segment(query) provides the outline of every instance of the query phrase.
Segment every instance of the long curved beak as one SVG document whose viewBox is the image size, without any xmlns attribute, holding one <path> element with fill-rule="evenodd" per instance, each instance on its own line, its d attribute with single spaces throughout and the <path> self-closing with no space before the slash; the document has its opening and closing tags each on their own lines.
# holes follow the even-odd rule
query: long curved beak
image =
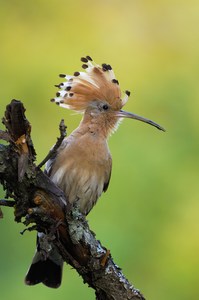
<svg viewBox="0 0 199 300">
<path fill-rule="evenodd" d="M 141 121 L 149 124 L 155 127 L 160 130 L 165 131 L 166 131 L 163 127 L 156 123 L 148 119 L 141 116 L 137 115 L 133 113 L 128 112 L 121 110 L 117 113 L 118 118 L 119 117 L 124 118 L 129 118 Z"/>
</svg>

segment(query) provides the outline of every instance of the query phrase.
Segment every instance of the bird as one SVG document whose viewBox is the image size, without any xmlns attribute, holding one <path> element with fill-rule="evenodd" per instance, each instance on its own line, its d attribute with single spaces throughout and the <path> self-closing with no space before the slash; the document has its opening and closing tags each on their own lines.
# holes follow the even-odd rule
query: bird
<svg viewBox="0 0 199 300">
<path fill-rule="evenodd" d="M 83 71 L 76 71 L 73 75 L 59 74 L 65 80 L 56 86 L 59 90 L 51 101 L 64 108 L 83 114 L 82 120 L 79 125 L 69 136 L 64 139 L 55 156 L 46 163 L 45 172 L 56 185 L 62 189 L 69 203 L 75 204 L 81 213 L 86 216 L 97 202 L 102 193 L 107 191 L 110 180 L 112 168 L 112 159 L 108 144 L 108 139 L 111 134 L 116 131 L 122 119 L 127 118 L 138 120 L 149 124 L 162 131 L 166 131 L 163 127 L 148 119 L 133 113 L 127 112 L 122 109 L 127 102 L 130 95 L 129 91 L 122 92 L 111 65 L 104 63 L 100 65 L 96 64 L 90 56 L 81 57 Z M 38 233 L 37 238 L 37 250 L 25 279 L 26 284 L 33 285 L 41 282 L 49 287 L 56 288 L 60 286 L 62 277 L 63 260 L 52 244 L 48 256 L 43 255 L 40 246 L 45 237 L 45 233 Z"/>
</svg>

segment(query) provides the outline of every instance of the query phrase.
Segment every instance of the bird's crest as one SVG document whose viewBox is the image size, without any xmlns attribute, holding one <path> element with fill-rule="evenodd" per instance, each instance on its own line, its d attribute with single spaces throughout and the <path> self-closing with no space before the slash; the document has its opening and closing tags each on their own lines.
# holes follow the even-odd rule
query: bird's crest
<svg viewBox="0 0 199 300">
<path fill-rule="evenodd" d="M 61 75 L 59 76 L 67 80 L 55 86 L 60 89 L 57 93 L 55 98 L 50 100 L 63 107 L 71 109 L 77 111 L 84 111 L 92 100 L 104 100 L 111 105 L 113 110 L 120 110 L 125 104 L 128 100 L 130 93 L 128 90 L 121 99 L 121 92 L 118 81 L 115 77 L 114 71 L 113 71 L 111 65 L 103 63 L 101 66 L 94 63 L 90 56 L 80 58 L 83 63 L 82 68 L 86 71 L 80 72 L 76 72 L 72 75 L 59 74 Z"/>
</svg>

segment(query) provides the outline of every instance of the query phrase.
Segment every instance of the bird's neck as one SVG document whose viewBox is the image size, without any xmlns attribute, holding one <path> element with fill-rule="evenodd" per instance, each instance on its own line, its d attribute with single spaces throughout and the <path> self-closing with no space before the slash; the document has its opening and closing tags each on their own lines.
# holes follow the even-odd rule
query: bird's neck
<svg viewBox="0 0 199 300">
<path fill-rule="evenodd" d="M 77 130 L 78 130 L 79 133 L 84 134 L 88 134 L 94 136 L 94 137 L 103 139 L 107 140 L 109 136 L 115 129 L 117 125 L 117 120 L 108 120 L 101 115 L 102 116 L 92 116 L 92 114 L 84 114 L 84 115 Z"/>
</svg>

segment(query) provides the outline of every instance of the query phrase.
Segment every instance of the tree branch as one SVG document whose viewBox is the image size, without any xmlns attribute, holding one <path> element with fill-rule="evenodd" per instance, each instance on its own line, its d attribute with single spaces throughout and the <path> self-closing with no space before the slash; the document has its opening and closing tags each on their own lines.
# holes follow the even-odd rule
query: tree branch
<svg viewBox="0 0 199 300">
<path fill-rule="evenodd" d="M 60 137 L 56 139 L 58 140 L 57 141 L 53 148 L 50 150 L 48 154 L 44 159 L 38 166 L 38 168 L 40 168 L 51 158 L 55 155 L 56 155 L 57 150 L 60 146 L 63 140 L 66 136 L 66 128 L 67 128 L 64 123 L 64 120 L 62 119 L 59 126 L 60 133 Z"/>
<path fill-rule="evenodd" d="M 71 207 L 68 202 L 66 206 L 63 201 L 67 201 L 63 192 L 42 172 L 40 168 L 56 151 L 65 136 L 65 126 L 63 120 L 61 123 L 61 135 L 55 146 L 44 160 L 40 163 L 38 167 L 34 164 L 36 153 L 30 136 L 31 126 L 25 116 L 25 110 L 21 102 L 13 99 L 12 102 L 7 106 L 3 123 L 8 131 L 0 133 L 0 138 L 10 142 L 9 146 L 0 145 L 0 182 L 6 191 L 6 198 L 10 198 L 15 199 L 11 203 L 7 200 L 1 200 L 0 205 L 4 205 L 13 206 L 13 202 L 15 208 L 14 213 L 16 222 L 21 222 L 25 219 L 23 223 L 27 226 L 34 224 L 32 227 L 27 227 L 27 230 L 38 229 L 53 236 L 53 241 L 65 261 L 77 270 L 87 284 L 95 290 L 97 300 L 120 300 L 139 299 L 144 300 L 142 294 L 129 283 L 122 273 L 120 268 L 114 263 L 108 250 L 102 246 L 100 242 L 95 239 L 95 234 L 90 230 L 87 222 L 75 207 Z M 2 217 L 1 210 L 0 215 Z"/>
</svg>

